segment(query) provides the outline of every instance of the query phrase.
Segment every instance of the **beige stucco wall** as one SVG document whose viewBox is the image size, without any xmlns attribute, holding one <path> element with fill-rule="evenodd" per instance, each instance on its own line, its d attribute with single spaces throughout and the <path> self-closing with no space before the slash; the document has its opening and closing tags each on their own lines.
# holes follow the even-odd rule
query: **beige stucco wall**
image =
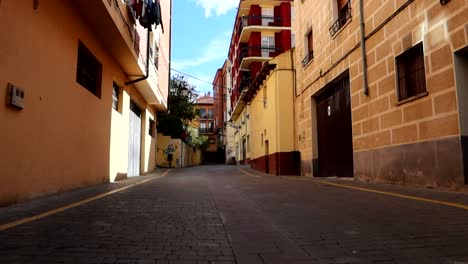
<svg viewBox="0 0 468 264">
<path fill-rule="evenodd" d="M 351 1 L 352 20 L 332 38 L 328 30 L 333 21 L 331 0 L 296 1 L 295 8 L 296 17 L 292 25 L 296 36 L 297 94 L 296 104 L 297 128 L 296 138 L 303 161 L 308 162 L 317 157 L 314 116 L 315 100 L 311 97 L 329 82 L 348 69 L 351 82 L 351 94 L 354 152 L 436 139 L 460 135 L 454 77 L 453 52 L 467 45 L 468 36 L 466 31 L 468 3 L 462 0 L 453 0 L 445 6 L 441 6 L 439 1 L 415 1 L 373 35 L 366 41 L 368 68 L 369 97 L 363 93 L 363 69 L 360 48 L 353 49 L 360 40 L 358 1 Z M 395 64 L 395 58 L 405 50 L 422 41 L 424 46 L 427 96 L 401 105 L 397 105 L 397 94 Z M 365 2 L 365 10 L 366 36 L 407 1 L 389 0 L 385 1 L 370 0 Z M 314 47 L 314 59 L 304 67 L 300 64 L 306 54 L 305 47 L 306 33 L 313 29 Z"/>
<path fill-rule="evenodd" d="M 25 1 L 2 1 L 0 8 L 0 29 L 3 33 L 0 37 L 0 90 L 0 118 L 2 125 L 0 132 L 0 166 L 2 170 L 0 180 L 0 205 L 43 195 L 113 180 L 117 174 L 126 172 L 128 151 L 128 118 L 130 95 L 143 109 L 148 108 L 147 116 L 154 116 L 154 110 L 150 109 L 132 86 L 124 87 L 127 76 L 102 44 L 99 38 L 76 10 L 73 4 L 56 0 L 41 1 L 37 10 L 33 10 L 31 2 Z M 96 97 L 76 82 L 76 73 L 78 40 L 82 41 L 86 46 L 102 64 L 102 85 L 101 98 Z M 5 105 L 7 83 L 12 83 L 24 89 L 25 93 L 25 107 L 21 112 Z M 112 82 L 119 84 L 124 90 L 122 98 L 122 114 L 112 109 Z M 144 172 L 151 170 L 154 163 L 150 148 L 154 143 L 146 137 L 143 151 L 145 160 Z"/>
<path fill-rule="evenodd" d="M 294 100 L 294 77 L 291 63 L 292 57 L 292 51 L 288 51 L 269 61 L 268 64 L 276 64 L 276 68 L 272 71 L 261 87 L 250 105 L 251 112 L 250 129 L 250 133 L 251 159 L 255 159 L 266 155 L 264 144 L 268 139 L 269 147 L 269 154 L 280 152 L 289 152 L 295 150 L 294 141 L 294 115 L 292 109 L 294 109 L 293 98 Z M 266 100 L 266 108 L 263 101 Z"/>
<path fill-rule="evenodd" d="M 165 136 L 162 134 L 158 134 L 157 137 L 157 166 L 162 167 L 166 167 L 179 168 L 200 165 L 201 163 L 201 151 L 190 146 L 183 142 L 179 139 L 174 139 L 169 136 Z M 171 163 L 167 160 L 168 153 L 172 153 L 173 159 Z"/>
</svg>

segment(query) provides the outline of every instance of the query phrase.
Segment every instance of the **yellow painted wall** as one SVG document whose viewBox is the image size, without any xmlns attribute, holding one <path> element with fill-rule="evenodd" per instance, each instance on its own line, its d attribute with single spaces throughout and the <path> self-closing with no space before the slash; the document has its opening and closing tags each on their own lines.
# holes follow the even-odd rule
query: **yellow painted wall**
<svg viewBox="0 0 468 264">
<path fill-rule="evenodd" d="M 236 128 L 234 134 L 235 150 L 236 156 L 236 161 L 241 161 L 245 159 L 250 159 L 251 153 L 251 149 L 250 126 L 250 106 L 245 106 L 242 111 L 238 118 L 233 123 Z M 246 139 L 246 155 L 247 156 L 243 157 L 243 140 Z M 247 141 L 247 137 L 249 137 L 248 143 Z"/>
<path fill-rule="evenodd" d="M 173 159 L 170 165 L 173 168 L 178 168 L 192 166 L 201 165 L 201 151 L 197 149 L 193 152 L 193 148 L 184 143 L 179 139 L 173 139 L 169 136 L 165 136 L 162 134 L 157 134 L 157 166 L 162 167 L 169 167 L 169 162 L 167 159 L 167 153 L 172 153 L 173 155 Z M 173 148 L 174 152 L 171 152 L 169 146 L 171 145 Z"/>
<path fill-rule="evenodd" d="M 1 122 L 0 137 L 0 166 L 2 170 L 0 180 L 0 205 L 43 195 L 104 182 L 115 179 L 116 175 L 127 171 L 129 122 L 128 117 L 130 96 L 145 110 L 146 104 L 133 87 L 124 87 L 127 76 L 99 40 L 71 3 L 57 0 L 40 1 L 38 10 L 33 10 L 31 1 L 2 1 L 0 8 L 0 53 L 0 118 Z M 77 52 L 79 39 L 102 64 L 102 86 L 101 99 L 95 96 L 76 82 Z M 7 83 L 12 83 L 24 89 L 25 93 L 25 108 L 20 111 L 5 106 Z M 122 98 L 122 114 L 112 109 L 112 82 L 119 84 L 124 90 Z M 148 149 L 153 143 L 146 138 L 145 163 L 143 171 L 151 170 L 154 162 Z M 150 115 L 154 115 L 154 111 L 150 110 Z"/>
<path fill-rule="evenodd" d="M 288 51 L 276 57 L 268 62 L 270 64 L 276 64 L 276 69 L 272 71 L 253 100 L 250 106 L 250 136 L 251 158 L 255 159 L 266 155 L 264 143 L 268 140 L 269 150 L 269 154 L 280 152 L 287 152 L 294 151 L 294 116 L 293 112 L 294 106 L 293 98 L 294 94 L 293 87 L 293 80 L 294 76 L 291 66 L 292 51 Z"/>
</svg>

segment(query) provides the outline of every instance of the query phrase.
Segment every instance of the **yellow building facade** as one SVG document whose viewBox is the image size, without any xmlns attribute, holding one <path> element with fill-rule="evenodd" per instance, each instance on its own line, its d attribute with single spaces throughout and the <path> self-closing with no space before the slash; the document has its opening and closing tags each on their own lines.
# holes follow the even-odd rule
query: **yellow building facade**
<svg viewBox="0 0 468 264">
<path fill-rule="evenodd" d="M 8 204 L 31 198 L 148 173 L 156 167 L 156 130 L 157 112 L 167 108 L 169 75 L 171 2 L 166 0 L 161 3 L 163 30 L 161 26 L 153 27 L 150 33 L 135 20 L 129 7 L 121 1 L 95 0 L 88 1 L 3 1 L 0 6 L 1 44 L 0 81 L 1 93 L 0 118 L 2 126 L 0 130 L 0 165 L 2 169 L 0 180 L 0 205 Z M 146 79 L 133 83 L 129 82 L 146 75 Z"/>
<path fill-rule="evenodd" d="M 295 151 L 294 130 L 295 126 L 293 108 L 294 110 L 294 84 L 293 51 L 291 50 L 281 54 L 264 64 L 257 78 L 253 82 L 244 99 L 250 103 L 250 135 L 249 140 L 250 146 L 250 162 L 253 168 L 268 173 L 275 175 L 296 175 L 300 173 L 300 166 L 299 153 Z"/>
<path fill-rule="evenodd" d="M 354 177 L 360 180 L 457 189 L 466 188 L 467 179 L 466 130 L 468 120 L 466 116 L 466 102 L 467 43 L 468 2 L 461 0 L 442 1 L 354 0 L 331 0 L 305 1 L 295 2 L 296 19 L 292 22 L 296 45 L 297 85 L 295 110 L 297 123 L 296 130 L 296 143 L 301 153 L 302 175 Z"/>
</svg>

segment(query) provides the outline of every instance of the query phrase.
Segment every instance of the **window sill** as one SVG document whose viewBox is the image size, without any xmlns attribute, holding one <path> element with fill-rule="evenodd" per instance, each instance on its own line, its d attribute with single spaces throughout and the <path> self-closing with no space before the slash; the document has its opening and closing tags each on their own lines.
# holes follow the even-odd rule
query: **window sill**
<svg viewBox="0 0 468 264">
<path fill-rule="evenodd" d="M 312 59 L 309 61 L 304 65 L 303 66 L 304 70 L 305 69 L 315 60 L 313 59 Z"/>
<path fill-rule="evenodd" d="M 351 24 L 352 19 L 352 15 L 343 26 L 337 31 L 336 32 L 335 34 L 331 36 L 332 38 L 333 41 L 346 27 L 347 27 L 350 22 Z"/>
<path fill-rule="evenodd" d="M 429 94 L 426 90 L 425 92 L 419 94 L 402 100 L 398 101 L 397 101 L 395 105 L 398 106 L 408 103 L 415 100 L 419 99 L 428 95 Z"/>
</svg>

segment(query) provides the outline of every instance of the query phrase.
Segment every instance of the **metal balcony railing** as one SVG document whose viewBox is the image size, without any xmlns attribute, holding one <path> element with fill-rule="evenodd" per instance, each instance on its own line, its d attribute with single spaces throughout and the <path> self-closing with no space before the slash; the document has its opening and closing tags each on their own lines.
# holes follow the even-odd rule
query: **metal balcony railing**
<svg viewBox="0 0 468 264">
<path fill-rule="evenodd" d="M 200 119 L 213 119 L 214 116 L 212 115 L 202 115 L 201 114 Z"/>
<path fill-rule="evenodd" d="M 238 26 L 238 32 L 242 31 L 244 27 L 251 26 L 282 26 L 282 21 L 283 21 L 282 17 L 266 16 L 242 16 Z"/>
<path fill-rule="evenodd" d="M 302 61 L 302 65 L 305 67 L 314 57 L 313 56 L 313 50 L 311 50 L 304 58 Z"/>
<path fill-rule="evenodd" d="M 214 131 L 214 129 L 212 128 L 199 128 L 199 133 L 202 134 L 212 134 Z"/>
<path fill-rule="evenodd" d="M 349 1 L 339 10 L 338 14 L 338 18 L 332 25 L 329 29 L 331 36 L 334 36 L 347 22 L 347 21 L 351 19 L 351 2 Z"/>
<path fill-rule="evenodd" d="M 243 59 L 247 57 L 262 57 L 266 58 L 278 56 L 277 55 L 282 52 L 282 48 L 277 48 L 273 46 L 249 46 L 247 47 L 243 47 L 240 52 L 238 57 L 238 61 L 239 65 L 240 65 Z"/>
</svg>

